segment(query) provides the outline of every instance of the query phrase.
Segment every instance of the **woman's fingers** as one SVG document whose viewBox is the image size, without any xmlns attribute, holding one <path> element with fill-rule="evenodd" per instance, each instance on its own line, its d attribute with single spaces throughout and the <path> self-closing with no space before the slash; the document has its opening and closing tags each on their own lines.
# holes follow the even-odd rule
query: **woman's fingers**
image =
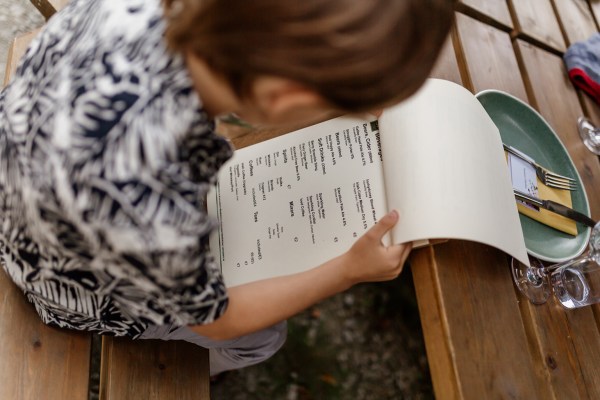
<svg viewBox="0 0 600 400">
<path fill-rule="evenodd" d="M 399 219 L 399 215 L 396 210 L 392 210 L 391 212 L 387 214 L 378 221 L 366 234 L 371 238 L 377 240 L 381 240 L 390 229 L 397 223 Z"/>
</svg>

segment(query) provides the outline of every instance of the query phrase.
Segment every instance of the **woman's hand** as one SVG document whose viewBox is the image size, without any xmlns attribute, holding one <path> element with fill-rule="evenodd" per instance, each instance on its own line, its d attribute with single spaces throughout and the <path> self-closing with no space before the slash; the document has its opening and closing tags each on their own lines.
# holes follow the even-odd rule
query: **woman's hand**
<svg viewBox="0 0 600 400">
<path fill-rule="evenodd" d="M 354 284 L 361 282 L 390 280 L 398 276 L 413 244 L 384 246 L 381 241 L 384 235 L 395 225 L 399 218 L 395 210 L 384 217 L 368 231 L 345 253 L 319 266 L 300 273 L 262 280 L 234 287 L 229 289 L 229 305 L 223 316 L 211 324 L 190 326 L 198 334 L 219 340 L 230 339 L 263 329 L 290 317 L 322 300 L 347 289 Z"/>
<path fill-rule="evenodd" d="M 398 211 L 393 210 L 381 219 L 361 237 L 354 244 L 349 251 L 342 255 L 344 268 L 348 278 L 351 284 L 362 282 L 384 281 L 396 278 L 400 273 L 408 255 L 412 248 L 412 243 L 401 244 L 386 246 L 382 243 L 382 239 L 389 230 L 396 224 L 399 219 Z"/>
</svg>

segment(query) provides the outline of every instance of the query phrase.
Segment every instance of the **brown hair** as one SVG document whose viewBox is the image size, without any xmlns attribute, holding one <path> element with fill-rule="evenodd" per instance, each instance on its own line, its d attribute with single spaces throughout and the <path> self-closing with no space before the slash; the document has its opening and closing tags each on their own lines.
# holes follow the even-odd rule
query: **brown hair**
<svg viewBox="0 0 600 400">
<path fill-rule="evenodd" d="M 363 111 L 402 100 L 418 89 L 429 74 L 449 30 L 452 19 L 452 0 L 175 0 L 165 0 L 168 18 L 167 39 L 173 50 L 189 51 L 207 61 L 211 67 L 225 75 L 236 92 L 241 95 L 247 94 L 252 80 L 259 75 L 271 75 L 293 79 L 314 90 L 330 102 L 346 111 Z"/>
</svg>

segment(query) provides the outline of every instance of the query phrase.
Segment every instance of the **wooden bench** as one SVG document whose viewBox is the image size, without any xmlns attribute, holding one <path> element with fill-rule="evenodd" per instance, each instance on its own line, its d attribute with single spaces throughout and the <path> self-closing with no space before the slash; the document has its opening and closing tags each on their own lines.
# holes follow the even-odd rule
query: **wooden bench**
<svg viewBox="0 0 600 400">
<path fill-rule="evenodd" d="M 93 372 L 100 372 L 99 395 L 103 400 L 142 399 L 210 399 L 208 351 L 197 346 L 185 342 L 141 341 L 108 337 L 102 337 L 101 350 L 95 348 L 91 334 L 52 328 L 43 324 L 32 306 L 2 270 L 0 274 L 0 399 L 23 400 L 65 400 L 89 399 L 90 379 Z M 37 32 L 35 31 L 16 38 L 10 49 L 6 68 L 5 83 L 9 81 L 18 61 Z M 47 18 L 67 2 L 63 0 L 48 1 L 32 1 Z M 100 352 L 100 365 L 92 364 L 92 351 Z"/>
</svg>

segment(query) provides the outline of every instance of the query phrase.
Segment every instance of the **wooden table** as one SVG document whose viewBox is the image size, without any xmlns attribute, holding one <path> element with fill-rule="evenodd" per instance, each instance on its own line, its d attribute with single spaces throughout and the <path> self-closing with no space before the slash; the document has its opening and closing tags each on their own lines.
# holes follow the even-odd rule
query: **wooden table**
<svg viewBox="0 0 600 400">
<path fill-rule="evenodd" d="M 481 244 L 454 240 L 413 252 L 411 263 L 435 394 L 438 399 L 464 398 L 469 399 L 600 399 L 600 305 L 567 312 L 553 299 L 541 307 L 532 305 L 514 288 L 506 254 Z M 579 139 L 576 127 L 576 119 L 584 113 L 600 124 L 600 107 L 574 89 L 567 76 L 561 56 L 571 43 L 585 39 L 597 30 L 600 13 L 600 1 L 572 0 L 464 0 L 456 5 L 455 26 L 432 76 L 457 82 L 475 93 L 485 89 L 503 90 L 531 104 L 545 117 L 567 147 L 584 182 L 594 219 L 600 219 L 600 164 L 598 158 L 587 150 Z M 273 137 L 263 132 L 244 136 L 234 141 L 238 148 Z"/>
<path fill-rule="evenodd" d="M 430 368 L 436 395 L 439 399 L 454 398 L 479 399 L 487 398 L 542 399 L 600 399 L 600 306 L 566 311 L 553 298 L 543 306 L 532 306 L 513 286 L 507 256 L 499 251 L 482 245 L 459 241 L 451 241 L 434 247 L 415 251 L 412 257 L 413 272 Z M 600 219 L 600 166 L 598 158 L 587 150 L 579 139 L 576 127 L 576 119 L 584 113 L 600 124 L 600 108 L 588 98 L 575 90 L 568 79 L 561 55 L 571 43 L 585 39 L 598 30 L 600 2 L 580 0 L 463 0 L 457 7 L 456 22 L 451 39 L 432 75 L 461 83 L 474 93 L 491 88 L 506 91 L 531 104 L 545 117 L 567 147 L 584 182 L 594 220 Z"/>
</svg>

